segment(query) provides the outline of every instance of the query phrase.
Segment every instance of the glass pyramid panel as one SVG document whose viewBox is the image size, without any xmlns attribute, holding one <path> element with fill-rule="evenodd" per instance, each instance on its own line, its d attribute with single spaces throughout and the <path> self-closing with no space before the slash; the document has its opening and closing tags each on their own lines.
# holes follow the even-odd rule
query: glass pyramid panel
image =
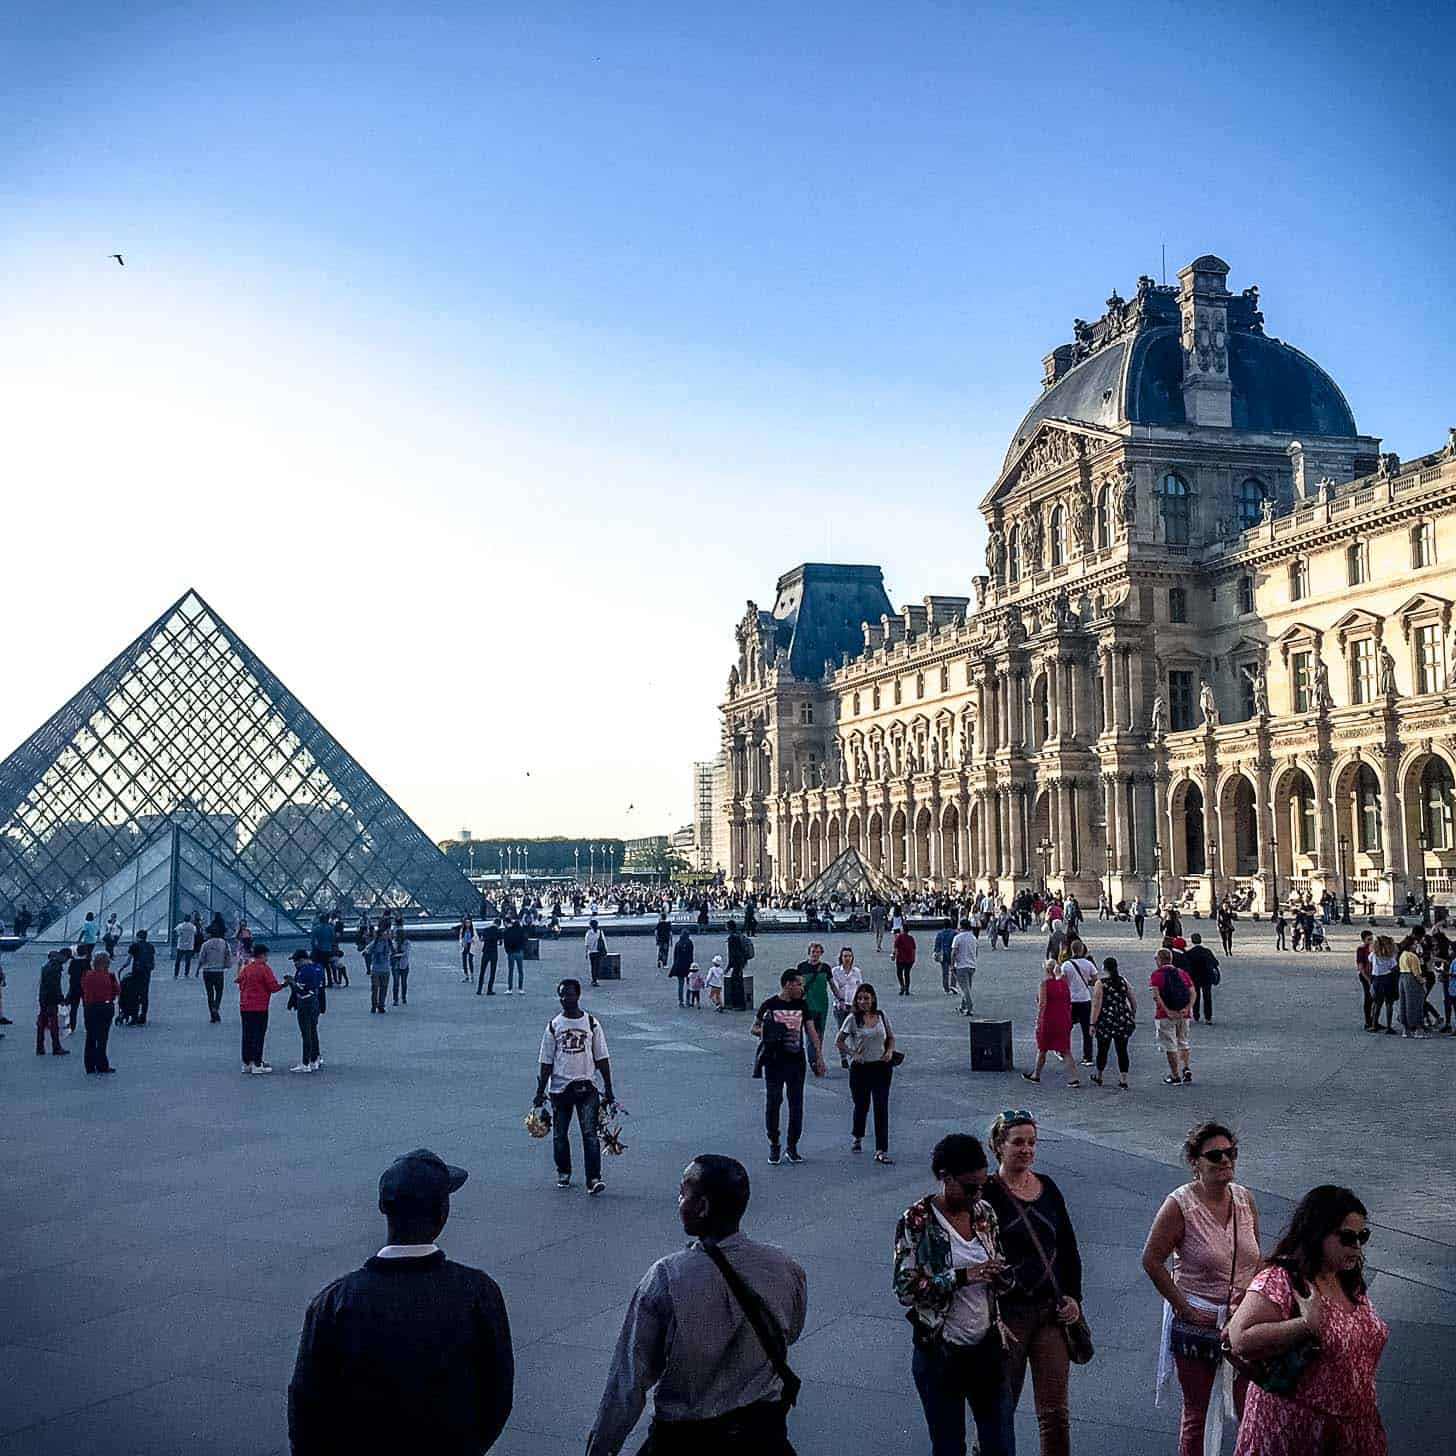
<svg viewBox="0 0 1456 1456">
<path fill-rule="evenodd" d="M 314 910 L 393 909 L 451 917 L 478 909 L 479 897 L 465 877 L 197 594 L 187 592 L 0 765 L 0 911 L 10 918 L 24 904 L 42 925 L 60 919 L 132 862 L 162 828 L 178 828 L 255 891 L 292 916 Z"/>
<path fill-rule="evenodd" d="M 38 935 L 37 940 L 75 943 L 88 911 L 103 925 L 113 912 L 127 937 L 144 928 L 153 944 L 169 943 L 174 927 L 185 917 L 196 912 L 205 926 L 217 911 L 231 931 L 245 918 L 257 938 L 278 946 L 308 939 L 306 931 L 241 874 L 235 857 L 230 865 L 174 825 L 160 832 L 130 862 Z"/>
</svg>

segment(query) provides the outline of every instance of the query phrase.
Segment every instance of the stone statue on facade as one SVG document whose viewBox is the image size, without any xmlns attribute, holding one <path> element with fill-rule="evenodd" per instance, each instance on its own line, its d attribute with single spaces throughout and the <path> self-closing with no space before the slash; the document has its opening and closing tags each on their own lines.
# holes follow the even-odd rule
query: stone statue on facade
<svg viewBox="0 0 1456 1456">
<path fill-rule="evenodd" d="M 1334 706 L 1333 698 L 1330 687 L 1328 670 L 1321 656 L 1316 656 L 1313 669 L 1313 701 L 1317 710 L 1325 710 Z"/>
<path fill-rule="evenodd" d="M 930 768 L 931 772 L 939 772 L 941 767 L 940 754 L 940 747 L 938 738 L 932 738 L 930 741 Z"/>
<path fill-rule="evenodd" d="M 1090 547 L 1092 536 L 1092 515 L 1093 511 L 1091 494 L 1084 486 L 1079 486 L 1072 493 L 1069 509 L 1074 552 L 1079 555 L 1084 554 Z"/>
<path fill-rule="evenodd" d="M 984 607 L 989 578 L 983 575 L 975 575 L 972 580 L 973 590 L 978 611 Z"/>
<path fill-rule="evenodd" d="M 1317 483 L 1317 494 L 1320 502 L 1328 504 L 1334 500 L 1336 489 L 1336 482 L 1330 476 L 1322 476 Z"/>
<path fill-rule="evenodd" d="M 1205 679 L 1202 685 L 1200 693 L 1200 708 L 1205 726 L 1215 727 L 1219 725 L 1219 714 L 1215 696 L 1211 683 Z"/>
<path fill-rule="evenodd" d="M 1395 453 L 1381 453 L 1378 462 L 1377 475 L 1383 480 L 1388 480 L 1399 474 L 1400 468 L 1400 456 Z"/>
<path fill-rule="evenodd" d="M 1275 511 L 1275 500 L 1267 494 L 1260 504 L 1260 523 L 1267 525 L 1274 519 Z"/>
<path fill-rule="evenodd" d="M 1021 558 L 1026 572 L 1035 572 L 1041 570 L 1042 552 L 1042 526 L 1040 514 L 1035 507 L 1028 507 L 1023 515 L 1021 525 Z"/>
<path fill-rule="evenodd" d="M 994 525 L 989 528 L 985 555 L 986 565 L 991 578 L 998 582 L 1002 579 L 1005 567 L 1007 550 L 1004 534 L 999 526 Z"/>
<path fill-rule="evenodd" d="M 730 668 L 727 689 L 727 694 L 730 699 L 735 696 L 740 685 L 740 676 L 738 667 L 735 665 Z"/>
<path fill-rule="evenodd" d="M 1162 740 L 1166 733 L 1168 717 L 1166 699 L 1160 691 L 1154 697 L 1152 707 L 1149 735 L 1151 740 L 1155 742 Z"/>
<path fill-rule="evenodd" d="M 1266 718 L 1270 714 L 1267 678 L 1263 665 L 1259 664 L 1254 667 L 1252 675 L 1253 694 L 1255 715 Z"/>
<path fill-rule="evenodd" d="M 1448 427 L 1448 439 L 1443 454 L 1449 459 L 1456 459 L 1456 426 Z"/>
<path fill-rule="evenodd" d="M 1379 649 L 1378 659 L 1379 663 L 1379 691 L 1382 696 L 1396 695 L 1398 691 L 1396 680 L 1396 661 L 1388 646 L 1382 643 Z"/>
</svg>

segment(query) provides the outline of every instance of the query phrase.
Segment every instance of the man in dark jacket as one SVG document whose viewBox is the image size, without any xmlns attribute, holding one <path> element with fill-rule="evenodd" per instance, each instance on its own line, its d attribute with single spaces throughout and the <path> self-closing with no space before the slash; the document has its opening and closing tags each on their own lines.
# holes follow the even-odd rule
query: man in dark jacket
<svg viewBox="0 0 1456 1456">
<path fill-rule="evenodd" d="M 396 1456 L 412 1450 L 438 1456 L 480 1456 L 492 1447 L 505 1425 L 513 1404 L 514 1360 L 507 1313 L 498 1284 L 483 1272 L 448 1260 L 435 1242 L 450 1216 L 450 1197 L 469 1176 L 424 1148 L 399 1157 L 379 1179 L 379 1207 L 388 1224 L 388 1244 L 358 1270 L 326 1287 L 308 1307 L 288 1397 L 288 1422 L 292 1456 Z"/>
<path fill-rule="evenodd" d="M 134 978 L 134 986 L 136 994 L 137 1015 L 134 1025 L 146 1025 L 148 1012 L 150 980 L 155 966 L 156 954 L 155 946 L 149 942 L 147 929 L 138 929 L 135 940 L 128 946 L 128 963 L 121 968 L 124 975 L 129 968 Z"/>
<path fill-rule="evenodd" d="M 499 953 L 503 939 L 502 918 L 497 914 L 480 932 L 480 959 L 476 994 L 494 995 L 494 982 L 497 970 Z M 525 937 L 523 930 L 520 938 L 523 949 Z"/>
<path fill-rule="evenodd" d="M 44 1036 L 49 1031 L 54 1055 L 69 1055 L 69 1050 L 62 1047 L 59 1020 L 59 1009 L 66 999 L 61 982 L 72 953 L 67 949 L 50 951 L 40 973 L 38 993 L 38 1013 L 36 1029 L 36 1055 L 45 1055 Z"/>
<path fill-rule="evenodd" d="M 735 921 L 730 919 L 727 923 L 727 976 L 724 1001 L 727 1008 L 733 1010 L 746 1010 L 743 982 L 743 973 L 752 955 L 751 945 L 747 936 L 740 932 Z"/>
<path fill-rule="evenodd" d="M 1194 987 L 1192 1017 L 1195 1022 L 1202 1020 L 1211 1025 L 1214 1019 L 1212 990 L 1219 973 L 1219 961 L 1210 949 L 1203 944 L 1201 934 L 1196 931 L 1192 936 L 1192 944 L 1182 954 L 1181 963 L 1192 979 Z M 1179 964 L 1179 957 L 1175 955 L 1175 964 Z"/>
</svg>

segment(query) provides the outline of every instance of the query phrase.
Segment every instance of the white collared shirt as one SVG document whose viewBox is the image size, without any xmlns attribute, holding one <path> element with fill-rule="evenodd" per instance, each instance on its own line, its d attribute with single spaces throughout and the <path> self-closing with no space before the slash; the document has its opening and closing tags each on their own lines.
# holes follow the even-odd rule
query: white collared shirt
<svg viewBox="0 0 1456 1456">
<path fill-rule="evenodd" d="M 435 1243 L 423 1244 L 387 1245 L 379 1250 L 376 1257 L 384 1259 L 397 1259 L 426 1257 L 439 1251 Z"/>
</svg>

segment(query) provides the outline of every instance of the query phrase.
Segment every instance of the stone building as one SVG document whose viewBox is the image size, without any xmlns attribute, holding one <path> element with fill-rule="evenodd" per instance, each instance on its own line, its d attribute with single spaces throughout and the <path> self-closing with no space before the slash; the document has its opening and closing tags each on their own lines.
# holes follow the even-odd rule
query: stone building
<svg viewBox="0 0 1456 1456">
<path fill-rule="evenodd" d="M 807 880 L 849 844 L 906 886 L 1015 889 L 1045 882 L 1088 897 L 1166 894 L 1206 908 L 1226 891 L 1253 909 L 1326 887 L 1387 909 L 1414 893 L 1448 894 L 1455 869 L 1456 692 L 1447 688 L 1456 667 L 1456 430 L 1439 451 L 1404 463 L 1359 432 L 1342 391 L 1312 359 L 1266 333 L 1257 290 L 1227 291 L 1228 264 L 1204 255 L 1165 287 L 1148 278 L 1045 357 L 1041 393 L 1014 432 L 999 475 L 980 504 L 988 532 L 985 572 L 968 582 L 972 596 L 939 595 L 893 610 L 875 566 L 802 565 L 781 578 L 771 612 L 748 603 L 722 708 L 724 783 L 717 834 L 732 883 L 787 888 Z"/>
</svg>

